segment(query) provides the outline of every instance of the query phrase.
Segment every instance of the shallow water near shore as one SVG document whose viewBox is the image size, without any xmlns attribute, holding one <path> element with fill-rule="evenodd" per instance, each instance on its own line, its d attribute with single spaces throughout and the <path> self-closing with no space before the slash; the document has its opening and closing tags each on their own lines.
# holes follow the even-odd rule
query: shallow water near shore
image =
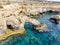
<svg viewBox="0 0 60 45">
<path fill-rule="evenodd" d="M 44 14 L 43 17 L 40 17 L 36 19 L 42 23 L 46 24 L 50 31 L 51 32 L 40 32 L 40 33 L 37 31 L 33 29 L 33 25 L 29 23 L 25 23 L 25 28 L 27 32 L 26 35 L 21 37 L 20 35 L 18 36 L 13 37 L 15 36 L 13 36 L 11 40 L 10 38 L 10 40 L 3 43 L 0 42 L 0 45 L 60 45 L 60 24 L 57 25 L 50 22 L 49 19 L 51 16 L 56 15 L 54 14 Z M 3 41 L 2 40 L 2 42 L 3 42 Z"/>
</svg>

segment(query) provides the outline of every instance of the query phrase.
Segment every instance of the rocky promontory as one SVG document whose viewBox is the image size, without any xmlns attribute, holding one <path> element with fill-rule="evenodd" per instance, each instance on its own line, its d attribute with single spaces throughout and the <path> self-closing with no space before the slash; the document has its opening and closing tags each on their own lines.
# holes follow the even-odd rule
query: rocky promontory
<svg viewBox="0 0 60 45">
<path fill-rule="evenodd" d="M 32 18 L 30 16 L 33 15 L 33 17 L 35 16 L 39 16 L 40 13 L 39 11 L 38 8 L 34 7 L 34 5 L 24 5 L 24 4 L 19 4 L 19 3 L 11 3 L 12 4 L 2 5 L 2 8 L 0 8 L 0 29 L 1 31 L 0 31 L 0 34 L 2 34 L 5 35 L 7 32 L 6 32 L 8 28 L 11 29 L 13 32 L 17 32 L 18 33 L 17 30 L 19 30 L 20 33 L 20 29 L 24 29 L 24 24 L 25 24 L 25 22 L 29 22 L 32 23 L 35 27 L 36 30 L 38 30 L 39 32 L 49 31 L 49 30 L 46 30 L 47 28 L 46 25 L 41 25 L 41 23 L 37 20 L 35 18 Z M 32 7 L 33 6 L 33 7 Z M 28 15 L 29 15 L 29 16 Z M 44 30 L 45 29 L 45 30 Z M 2 32 L 3 32 L 3 33 Z M 12 33 L 13 34 L 13 33 Z M 16 34 L 16 33 L 15 33 Z M 10 34 L 9 35 L 10 35 Z M 1 36 L 1 35 L 0 36 Z"/>
</svg>

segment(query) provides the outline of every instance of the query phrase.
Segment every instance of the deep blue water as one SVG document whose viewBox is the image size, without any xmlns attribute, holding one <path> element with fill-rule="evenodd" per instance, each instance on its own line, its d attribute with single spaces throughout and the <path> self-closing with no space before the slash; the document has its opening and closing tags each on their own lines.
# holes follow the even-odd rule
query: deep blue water
<svg viewBox="0 0 60 45">
<path fill-rule="evenodd" d="M 40 32 L 40 33 L 34 29 L 33 30 L 33 25 L 30 23 L 25 23 L 25 28 L 27 32 L 26 31 L 26 35 L 21 37 L 22 36 L 16 36 L 11 38 L 13 39 L 10 39 L 10 40 L 3 43 L 0 43 L 0 45 L 60 45 L 60 24 L 57 25 L 50 22 L 49 19 L 52 15 L 53 17 L 53 14 L 44 14 L 43 17 L 40 17 L 36 19 L 42 23 L 46 24 L 50 31 L 51 32 Z M 55 15 L 55 14 L 54 13 L 54 15 Z"/>
</svg>

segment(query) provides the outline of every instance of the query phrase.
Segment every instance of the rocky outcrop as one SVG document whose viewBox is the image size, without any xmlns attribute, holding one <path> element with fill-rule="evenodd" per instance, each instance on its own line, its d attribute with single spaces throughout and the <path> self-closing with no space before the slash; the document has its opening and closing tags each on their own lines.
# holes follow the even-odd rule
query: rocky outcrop
<svg viewBox="0 0 60 45">
<path fill-rule="evenodd" d="M 53 23 L 58 24 L 60 23 L 60 15 L 55 15 L 53 16 L 48 20 Z"/>
<path fill-rule="evenodd" d="M 34 28 L 39 32 L 49 32 L 49 30 L 45 24 L 40 24 L 42 25 L 35 25 Z"/>
<path fill-rule="evenodd" d="M 18 30 L 20 26 L 20 23 L 15 17 L 11 16 L 7 18 L 6 17 L 6 22 L 7 26 L 9 29 Z"/>
<path fill-rule="evenodd" d="M 6 5 L 2 5 L 3 7 L 4 8 L 0 9 L 0 19 L 1 17 L 0 22 L 1 22 L 0 25 L 0 29 L 1 31 L 0 32 L 4 31 L 7 32 L 5 30 L 8 28 L 15 30 L 14 31 L 19 29 L 24 28 L 24 23 L 26 22 L 30 22 L 34 25 L 36 25 L 38 26 L 34 29 L 37 29 L 40 33 L 40 31 L 46 31 L 42 29 L 46 27 L 43 25 L 41 25 L 41 23 L 37 20 L 33 18 L 29 18 L 31 17 L 26 15 L 32 15 L 34 16 L 32 17 L 37 16 L 41 13 L 38 12 L 41 10 L 37 10 L 39 9 L 32 5 L 24 5 L 20 4 L 22 5 L 14 3 L 12 4 Z M 39 28 L 39 24 L 41 27 L 40 28 Z M 33 7 L 32 8 L 32 6 L 33 6 Z M 4 29 L 3 30 L 3 28 L 4 28 Z M 41 28 L 41 30 L 40 29 Z"/>
</svg>

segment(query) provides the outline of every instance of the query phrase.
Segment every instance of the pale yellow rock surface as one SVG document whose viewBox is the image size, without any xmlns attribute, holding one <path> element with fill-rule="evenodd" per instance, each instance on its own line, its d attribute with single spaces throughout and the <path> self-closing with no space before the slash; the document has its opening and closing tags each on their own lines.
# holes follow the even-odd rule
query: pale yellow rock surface
<svg viewBox="0 0 60 45">
<path fill-rule="evenodd" d="M 9 29 L 7 29 L 6 32 L 6 34 L 5 34 L 1 36 L 0 35 L 0 40 L 3 40 L 12 35 L 18 34 L 23 35 L 25 35 L 26 32 L 25 29 L 22 29 L 14 31 Z"/>
</svg>

